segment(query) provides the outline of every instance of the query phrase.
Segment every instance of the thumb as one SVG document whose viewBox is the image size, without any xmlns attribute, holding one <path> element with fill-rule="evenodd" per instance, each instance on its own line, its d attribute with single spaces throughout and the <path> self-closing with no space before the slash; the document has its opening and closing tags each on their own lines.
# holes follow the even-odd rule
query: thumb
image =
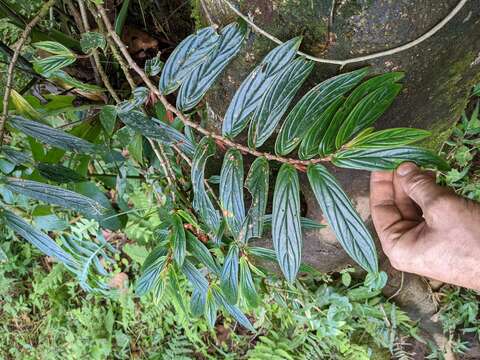
<svg viewBox="0 0 480 360">
<path fill-rule="evenodd" d="M 396 171 L 401 188 L 414 202 L 418 204 L 424 213 L 431 207 L 432 202 L 436 200 L 441 196 L 446 194 L 448 190 L 436 184 L 435 179 L 429 172 L 423 171 L 414 163 L 407 162 L 400 165 Z"/>
</svg>

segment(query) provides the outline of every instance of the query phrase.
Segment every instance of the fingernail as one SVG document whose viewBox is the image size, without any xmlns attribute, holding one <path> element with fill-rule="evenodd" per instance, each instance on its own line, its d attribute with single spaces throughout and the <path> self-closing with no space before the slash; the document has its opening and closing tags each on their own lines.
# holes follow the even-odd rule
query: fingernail
<svg viewBox="0 0 480 360">
<path fill-rule="evenodd" d="M 413 163 L 409 162 L 408 162 L 400 165 L 397 169 L 397 174 L 401 176 L 405 176 L 409 174 L 417 169 L 417 165 Z"/>
</svg>

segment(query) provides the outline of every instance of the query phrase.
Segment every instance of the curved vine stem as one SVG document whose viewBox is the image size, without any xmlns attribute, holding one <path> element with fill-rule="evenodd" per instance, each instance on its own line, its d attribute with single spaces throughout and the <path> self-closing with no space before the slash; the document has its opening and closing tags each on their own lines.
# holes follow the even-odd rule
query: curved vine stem
<svg viewBox="0 0 480 360">
<path fill-rule="evenodd" d="M 5 129 L 5 124 L 7 120 L 8 114 L 8 108 L 9 100 L 11 92 L 13 86 L 14 74 L 15 67 L 20 55 L 21 50 L 25 44 L 31 32 L 35 26 L 39 23 L 41 19 L 47 15 L 51 7 L 55 4 L 56 0 L 50 0 L 44 4 L 36 16 L 27 24 L 18 41 L 8 67 L 7 74 L 7 78 L 3 100 L 3 107 L 2 114 L 0 118 L 0 146 L 4 145 L 3 144 L 3 140 Z"/>
<path fill-rule="evenodd" d="M 151 92 L 157 96 L 167 110 L 174 114 L 186 125 L 194 129 L 203 135 L 210 137 L 228 147 L 235 148 L 244 153 L 252 155 L 256 157 L 264 157 L 269 160 L 276 161 L 282 163 L 287 163 L 301 169 L 311 164 L 322 162 L 327 162 L 331 161 L 331 156 L 309 160 L 301 160 L 290 158 L 281 157 L 267 152 L 263 152 L 255 150 L 224 137 L 206 129 L 200 125 L 192 121 L 185 115 L 173 106 L 152 82 L 142 69 L 136 63 L 130 55 L 126 46 L 114 30 L 102 5 L 96 5 L 99 13 L 107 29 L 108 34 L 118 46 L 130 68 L 134 70 L 142 79 Z"/>
<path fill-rule="evenodd" d="M 419 37 L 407 43 L 397 47 L 383 51 L 363 56 L 343 60 L 319 58 L 300 51 L 298 51 L 298 54 L 303 56 L 308 59 L 316 62 L 323 63 L 340 65 L 342 67 L 348 64 L 362 62 L 399 53 L 418 45 L 434 35 L 448 23 L 464 6 L 468 0 L 460 0 L 457 5 L 453 8 L 449 14 L 436 25 L 428 31 Z M 276 43 L 281 45 L 283 42 L 267 32 L 254 23 L 250 18 L 242 13 L 228 0 L 223 0 L 224 3 L 236 14 L 249 24 L 255 31 Z"/>
</svg>

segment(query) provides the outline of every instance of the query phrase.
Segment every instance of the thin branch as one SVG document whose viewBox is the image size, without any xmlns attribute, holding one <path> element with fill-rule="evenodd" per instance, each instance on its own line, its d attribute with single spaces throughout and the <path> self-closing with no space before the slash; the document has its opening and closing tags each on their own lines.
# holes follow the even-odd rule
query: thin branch
<svg viewBox="0 0 480 360">
<path fill-rule="evenodd" d="M 193 128 L 203 135 L 208 136 L 214 139 L 228 147 L 237 149 L 244 153 L 250 154 L 257 157 L 264 157 L 269 160 L 283 163 L 287 163 L 297 167 L 303 167 L 321 162 L 327 162 L 331 161 L 331 157 L 327 156 L 327 157 L 308 160 L 301 160 L 277 156 L 270 153 L 253 150 L 246 146 L 234 142 L 222 136 L 208 130 L 202 127 L 198 124 L 192 121 L 186 116 L 169 103 L 165 96 L 161 94 L 157 87 L 152 82 L 141 68 L 136 63 L 130 55 L 126 47 L 114 30 L 102 5 L 97 5 L 97 8 L 108 30 L 108 34 L 118 46 L 121 52 L 131 68 L 141 77 L 145 84 L 150 90 L 154 94 L 158 97 L 166 109 L 176 115 L 184 124 Z"/>
<path fill-rule="evenodd" d="M 10 61 L 7 72 L 7 78 L 4 96 L 3 101 L 3 109 L 2 114 L 0 118 L 0 146 L 4 145 L 3 144 L 3 140 L 5 129 L 5 124 L 7 120 L 8 116 L 8 107 L 10 95 L 13 86 L 14 72 L 15 67 L 20 55 L 21 50 L 25 44 L 31 32 L 41 19 L 48 14 L 50 8 L 54 5 L 56 0 L 50 0 L 44 4 L 38 13 L 26 26 L 21 36 L 16 45 L 14 53 Z"/>
<path fill-rule="evenodd" d="M 94 59 L 95 63 L 95 67 L 101 79 L 108 91 L 112 97 L 117 103 L 121 101 L 118 95 L 113 87 L 110 82 L 107 75 L 104 70 L 103 66 L 102 66 L 98 52 L 96 49 L 92 49 L 92 55 Z M 88 19 L 84 3 L 84 0 L 78 0 L 79 7 L 84 27 L 87 32 L 90 31 L 90 26 L 88 22 Z"/>
<path fill-rule="evenodd" d="M 169 171 L 169 167 L 168 160 L 165 159 L 162 152 L 158 149 L 156 145 L 160 145 L 154 142 L 151 138 L 147 138 L 157 158 L 158 159 L 163 170 L 164 171 L 167 182 L 170 187 L 170 190 L 172 197 L 173 202 L 175 202 L 175 190 L 174 192 L 175 186 L 175 181 L 174 176 L 172 179 L 172 176 Z"/>
<path fill-rule="evenodd" d="M 342 67 L 348 64 L 362 62 L 373 59 L 393 55 L 402 52 L 420 44 L 421 43 L 434 35 L 448 23 L 464 6 L 468 0 L 461 0 L 444 19 L 424 34 L 416 39 L 405 44 L 391 49 L 367 55 L 343 60 L 329 59 L 320 58 L 298 51 L 298 54 L 303 56 L 308 59 L 316 62 L 323 63 L 340 65 Z M 228 7 L 236 14 L 249 24 L 255 31 L 278 44 L 283 44 L 283 42 L 274 36 L 270 34 L 251 21 L 251 19 L 243 14 L 228 0 L 223 0 Z"/>
</svg>

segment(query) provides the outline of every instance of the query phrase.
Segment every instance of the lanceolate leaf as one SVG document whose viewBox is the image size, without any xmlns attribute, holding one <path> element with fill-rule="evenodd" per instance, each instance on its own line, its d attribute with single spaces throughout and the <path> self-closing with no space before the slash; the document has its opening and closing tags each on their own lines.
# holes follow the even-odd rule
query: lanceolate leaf
<svg viewBox="0 0 480 360">
<path fill-rule="evenodd" d="M 195 151 L 195 148 L 191 141 L 183 134 L 172 127 L 154 118 L 150 118 L 140 111 L 134 111 L 118 114 L 122 122 L 134 130 L 142 134 L 143 136 L 157 140 L 165 144 L 169 145 L 173 144 L 178 146 L 187 156 L 192 157 Z"/>
<path fill-rule="evenodd" d="M 220 195 L 220 201 L 222 208 L 223 214 L 231 233 L 236 237 L 239 233 L 243 222 L 245 218 L 244 200 L 243 193 L 243 181 L 244 177 L 243 160 L 241 153 L 236 149 L 229 149 L 225 155 L 221 172 L 219 189 Z"/>
<path fill-rule="evenodd" d="M 286 119 L 277 138 L 275 149 L 276 153 L 280 155 L 285 155 L 293 151 L 303 138 L 313 123 L 318 119 L 331 103 L 357 85 L 364 77 L 368 72 L 368 67 L 348 73 L 339 75 L 319 84 L 308 92 L 295 106 Z"/>
<path fill-rule="evenodd" d="M 193 203 L 193 207 L 207 225 L 212 233 L 216 233 L 220 227 L 221 223 L 220 215 L 213 205 L 205 189 L 205 183 L 204 185 L 205 176 L 204 172 L 207 159 L 215 153 L 215 146 L 212 140 L 205 137 L 200 142 L 195 153 L 191 169 L 191 176 L 194 195 Z"/>
<path fill-rule="evenodd" d="M 261 259 L 274 262 L 278 260 L 277 259 L 275 251 L 271 249 L 259 247 L 248 247 L 248 254 L 250 254 Z M 314 273 L 318 273 L 319 272 L 310 265 L 303 263 L 300 266 L 299 270 L 302 272 L 316 274 Z"/>
<path fill-rule="evenodd" d="M 356 105 L 342 124 L 338 132 L 336 139 L 336 145 L 340 146 L 344 144 L 354 136 L 357 133 L 370 126 L 386 111 L 400 91 L 402 87 L 400 84 L 394 83 L 387 83 L 366 96 Z"/>
<path fill-rule="evenodd" d="M 283 164 L 278 174 L 274 191 L 273 206 L 272 236 L 278 262 L 282 271 L 289 282 L 293 282 L 299 269 L 301 260 L 302 238 L 300 218 L 300 200 L 298 175 L 294 167 L 288 164 Z"/>
<path fill-rule="evenodd" d="M 260 301 L 257 291 L 256 291 L 252 276 L 248 263 L 245 257 L 241 257 L 240 262 L 240 289 L 243 296 L 247 303 L 250 307 L 254 308 L 258 306 Z"/>
<path fill-rule="evenodd" d="M 186 76 L 187 76 L 196 68 L 208 60 L 211 54 L 219 46 L 219 36 L 213 27 L 208 27 L 200 30 L 195 34 L 190 35 L 179 44 L 170 56 L 164 66 L 160 80 L 159 90 L 165 95 L 175 91 L 181 84 Z"/>
<path fill-rule="evenodd" d="M 233 138 L 239 134 L 247 125 L 250 117 L 258 106 L 262 97 L 271 84 L 275 77 L 295 56 L 302 39 L 298 37 L 288 41 L 272 50 L 254 70 L 250 74 L 243 82 L 235 94 L 228 108 L 224 118 L 222 130 L 223 135 Z"/>
<path fill-rule="evenodd" d="M 14 116 L 9 119 L 8 124 L 20 131 L 42 142 L 61 149 L 80 153 L 93 154 L 98 150 L 97 146 L 85 140 L 69 134 L 65 132 L 40 123 L 22 118 L 18 116 Z"/>
<path fill-rule="evenodd" d="M 332 158 L 332 163 L 337 166 L 345 168 L 374 171 L 379 170 L 390 170 L 394 169 L 403 162 L 409 161 L 414 162 L 421 166 L 429 166 L 436 167 L 440 170 L 448 170 L 450 167 L 446 161 L 431 151 L 416 147 L 411 146 L 407 147 L 403 147 L 387 149 L 358 149 L 346 150 L 336 153 Z"/>
<path fill-rule="evenodd" d="M 186 234 L 187 238 L 187 249 L 192 256 L 194 257 L 211 271 L 215 274 L 219 275 L 221 271 L 219 267 L 215 261 L 207 247 L 191 233 L 187 232 Z"/>
<path fill-rule="evenodd" d="M 263 157 L 259 157 L 253 162 L 251 166 L 245 182 L 245 186 L 251 194 L 251 205 L 242 227 L 240 234 L 238 237 L 239 241 L 246 243 L 250 238 L 259 238 L 262 236 L 263 232 L 264 219 L 268 197 L 269 173 L 269 165 L 267 159 Z"/>
<path fill-rule="evenodd" d="M 85 178 L 69 168 L 58 164 L 38 163 L 35 166 L 35 167 L 43 177 L 49 180 L 59 183 L 64 183 L 81 182 L 86 180 Z"/>
<path fill-rule="evenodd" d="M 161 275 L 166 268 L 167 262 L 167 251 L 161 247 L 157 247 L 149 254 L 142 266 L 142 273 L 140 277 L 137 282 L 136 289 L 136 293 L 139 297 L 147 293 L 151 290 L 156 288 L 160 286 L 164 286 L 164 280 Z"/>
<path fill-rule="evenodd" d="M 316 165 L 310 165 L 308 169 L 308 178 L 313 191 L 318 202 L 326 218 L 336 235 L 338 240 L 346 251 L 361 267 L 370 272 L 378 272 L 377 257 L 374 242 L 371 236 L 347 196 L 338 184 L 336 180 L 327 170 L 324 166 L 318 164 Z"/>
<path fill-rule="evenodd" d="M 220 284 L 223 291 L 228 302 L 235 305 L 237 301 L 238 291 L 239 262 L 239 249 L 236 244 L 232 244 L 225 259 L 224 265 L 222 271 L 220 279 Z"/>
<path fill-rule="evenodd" d="M 326 135 L 327 137 L 326 131 L 330 124 L 336 112 L 344 100 L 344 97 L 339 97 L 331 103 L 328 107 L 315 121 L 311 127 L 307 132 L 301 142 L 298 152 L 299 158 L 304 160 L 312 158 L 318 155 L 319 151 L 319 147 L 322 141 L 325 141 Z"/>
<path fill-rule="evenodd" d="M 255 332 L 255 330 L 250 322 L 247 317 L 243 314 L 239 308 L 229 303 L 224 296 L 221 291 L 217 286 L 212 286 L 212 293 L 217 303 L 225 308 L 227 312 L 235 318 L 239 323 L 250 331 Z"/>
<path fill-rule="evenodd" d="M 201 291 L 196 288 L 194 288 L 191 296 L 190 303 L 190 310 L 193 316 L 197 317 L 203 314 L 204 314 L 206 301 L 206 292 Z"/>
<path fill-rule="evenodd" d="M 171 237 L 172 235 L 173 251 L 173 256 L 175 261 L 180 268 L 182 266 L 186 255 L 186 237 L 185 230 L 183 226 L 183 223 L 181 219 L 178 215 L 172 215 L 172 232 Z"/>
<path fill-rule="evenodd" d="M 233 58 L 239 51 L 245 37 L 247 30 L 246 26 L 241 25 L 237 23 L 232 23 L 224 28 L 220 33 L 219 45 L 213 52 L 208 60 L 199 67 L 194 70 L 185 80 L 182 84 L 177 99 L 177 108 L 181 111 L 186 111 L 190 110 L 196 106 L 211 87 L 221 73 Z"/>
<path fill-rule="evenodd" d="M 76 61 L 76 57 L 61 55 L 54 55 L 49 57 L 34 61 L 33 64 L 35 71 L 41 75 L 47 78 L 51 77 L 56 72 L 72 64 Z"/>
<path fill-rule="evenodd" d="M 348 143 L 348 148 L 361 149 L 383 149 L 391 147 L 396 147 L 406 145 L 417 142 L 430 136 L 431 134 L 429 131 L 411 128 L 393 128 L 370 133 L 363 135 L 361 134 Z"/>
<path fill-rule="evenodd" d="M 0 209 L 0 215 L 4 220 L 7 226 L 11 228 L 16 234 L 22 237 L 37 248 L 43 253 L 48 256 L 54 257 L 63 263 L 69 266 L 74 266 L 74 259 L 58 245 L 57 245 L 55 241 L 47 235 L 41 232 L 26 222 L 20 217 L 13 213 L 4 209 Z"/>
<path fill-rule="evenodd" d="M 196 290 L 202 293 L 206 294 L 209 285 L 204 275 L 186 258 L 182 267 L 182 271 L 185 275 L 194 288 Z"/>
<path fill-rule="evenodd" d="M 215 325 L 216 320 L 217 316 L 218 305 L 213 296 L 213 295 L 210 288 L 207 293 L 205 305 L 205 316 L 209 325 L 213 328 Z"/>
<path fill-rule="evenodd" d="M 5 178 L 5 187 L 12 191 L 34 199 L 76 211 L 95 219 L 99 219 L 106 210 L 102 205 L 92 199 L 78 193 L 55 186 L 48 185 L 40 182 L 13 178 Z"/>
<path fill-rule="evenodd" d="M 2 146 L 0 151 L 8 160 L 16 165 L 19 165 L 27 163 L 31 163 L 34 161 L 33 160 L 29 153 L 19 151 L 7 146 Z"/>
<path fill-rule="evenodd" d="M 263 96 L 262 100 L 256 109 L 252 117 L 249 130 L 248 143 L 251 148 L 258 148 L 268 139 L 275 129 L 296 93 L 307 77 L 313 69 L 313 62 L 300 58 L 290 63 L 277 75 L 268 89 Z"/>
</svg>

